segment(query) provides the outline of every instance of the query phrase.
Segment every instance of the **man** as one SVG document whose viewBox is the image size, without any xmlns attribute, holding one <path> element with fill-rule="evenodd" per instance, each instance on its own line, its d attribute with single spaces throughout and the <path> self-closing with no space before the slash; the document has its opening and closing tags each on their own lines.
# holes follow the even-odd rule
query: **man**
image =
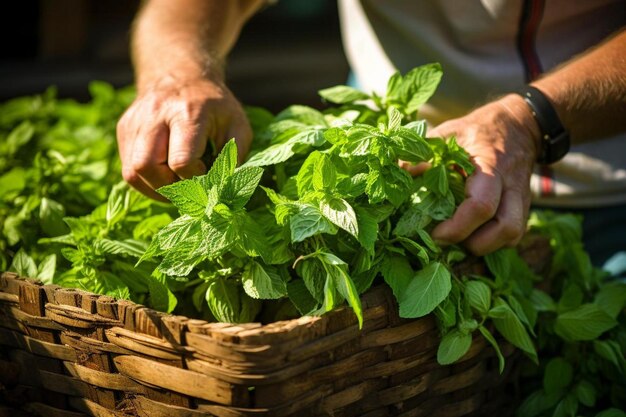
<svg viewBox="0 0 626 417">
<path fill-rule="evenodd" d="M 531 176 L 536 159 L 551 164 L 567 147 L 567 136 L 573 145 L 596 139 L 587 149 L 592 157 L 573 151 L 561 164 L 562 180 L 542 167 L 543 178 L 533 181 L 546 195 L 535 194 L 536 201 L 545 205 L 577 207 L 626 203 L 626 140 L 606 139 L 626 130 L 626 33 L 623 1 L 595 1 L 489 0 L 465 2 L 442 0 L 425 2 L 403 1 L 344 0 L 339 3 L 348 58 L 361 88 L 367 91 L 384 89 L 384 83 L 396 68 L 402 72 L 426 62 L 441 62 L 445 73 L 441 88 L 422 113 L 435 126 L 428 136 L 448 136 L 454 134 L 471 155 L 477 170 L 467 181 L 466 198 L 452 218 L 439 224 L 432 234 L 440 243 L 461 243 L 478 256 L 517 243 L 524 233 L 531 199 Z M 263 5 L 263 1 L 153 0 L 146 2 L 135 23 L 132 46 L 138 92 L 138 97 L 118 124 L 118 138 L 124 178 L 137 189 L 154 198 L 160 198 L 154 190 L 175 180 L 205 173 L 207 168 L 201 159 L 209 137 L 219 149 L 230 137 L 235 137 L 242 157 L 249 148 L 251 132 L 240 104 L 224 84 L 223 73 L 224 61 L 246 20 Z M 526 99 L 516 92 L 529 80 L 536 89 L 526 90 Z M 544 136 L 559 139 L 550 151 Z M 540 78 L 542 63 L 549 71 Z M 500 96 L 484 105 L 487 97 Z"/>
</svg>

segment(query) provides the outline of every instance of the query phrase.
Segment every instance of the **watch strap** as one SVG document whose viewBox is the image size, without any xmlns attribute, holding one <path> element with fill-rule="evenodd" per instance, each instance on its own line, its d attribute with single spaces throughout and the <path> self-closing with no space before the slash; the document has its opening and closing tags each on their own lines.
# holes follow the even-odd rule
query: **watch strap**
<svg viewBox="0 0 626 417">
<path fill-rule="evenodd" d="M 538 125 L 541 132 L 541 146 L 537 160 L 539 164 L 550 164 L 562 159 L 569 150 L 570 146 L 570 141 L 569 134 L 564 128 L 553 106 L 546 96 L 537 88 L 530 86 L 525 86 L 519 93 L 524 99 L 528 105 Z"/>
</svg>

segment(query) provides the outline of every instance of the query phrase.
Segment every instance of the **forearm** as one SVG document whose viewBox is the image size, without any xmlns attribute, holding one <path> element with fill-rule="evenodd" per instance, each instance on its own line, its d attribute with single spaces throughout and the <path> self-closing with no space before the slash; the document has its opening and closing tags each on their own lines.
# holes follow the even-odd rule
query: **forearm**
<svg viewBox="0 0 626 417">
<path fill-rule="evenodd" d="M 234 44 L 244 23 L 263 4 L 262 0 L 148 0 L 144 5 L 137 18 L 133 28 L 131 45 L 133 62 L 136 75 L 136 81 L 139 91 L 163 79 L 171 79 L 181 82 L 190 79 L 206 77 L 221 79 L 224 59 Z"/>
<path fill-rule="evenodd" d="M 617 34 L 599 46 L 558 68 L 532 84 L 546 94 L 554 106 L 564 126 L 570 133 L 572 143 L 578 143 L 611 135 L 626 130 L 626 69 L 626 29 Z"/>
</svg>

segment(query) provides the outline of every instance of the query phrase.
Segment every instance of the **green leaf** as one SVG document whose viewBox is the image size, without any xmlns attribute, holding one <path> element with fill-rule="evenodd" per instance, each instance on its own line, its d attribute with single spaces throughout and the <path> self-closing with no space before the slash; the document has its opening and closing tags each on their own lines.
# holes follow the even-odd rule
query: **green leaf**
<svg viewBox="0 0 626 417">
<path fill-rule="evenodd" d="M 515 249 L 500 249 L 485 256 L 484 259 L 490 271 L 498 280 L 506 282 L 511 276 L 511 257 L 516 256 Z"/>
<path fill-rule="evenodd" d="M 326 272 L 321 263 L 317 258 L 308 258 L 299 262 L 299 272 L 306 288 L 313 297 L 316 300 L 321 303 L 324 301 L 324 287 L 326 280 Z"/>
<path fill-rule="evenodd" d="M 368 95 L 354 88 L 343 85 L 339 85 L 324 89 L 318 91 L 318 94 L 325 100 L 333 103 L 340 104 L 352 103 L 352 102 L 360 100 L 365 100 L 369 98 Z"/>
<path fill-rule="evenodd" d="M 496 298 L 493 303 L 494 307 L 490 310 L 489 314 L 497 330 L 512 344 L 528 354 L 533 361 L 537 364 L 537 354 L 534 346 L 524 326 L 516 314 L 502 298 Z"/>
<path fill-rule="evenodd" d="M 302 207 L 299 211 L 290 218 L 291 242 L 300 242 L 309 237 L 322 233 L 334 234 L 337 230 L 335 226 L 323 216 L 323 214 L 316 208 L 308 205 Z"/>
<path fill-rule="evenodd" d="M 595 415 L 597 416 L 594 417 L 626 417 L 626 412 L 615 408 L 609 408 Z"/>
<path fill-rule="evenodd" d="M 616 319 L 620 312 L 623 311 L 626 306 L 626 283 L 615 282 L 602 285 L 595 295 L 594 302 L 597 305 L 613 318 Z"/>
<path fill-rule="evenodd" d="M 53 284 L 53 280 L 56 270 L 56 254 L 52 254 L 46 255 L 39 265 L 37 271 L 37 278 L 45 284 Z"/>
<path fill-rule="evenodd" d="M 23 168 L 19 167 L 14 167 L 14 168 L 0 176 L 0 199 L 4 199 L 8 196 L 21 192 L 24 188 L 26 184 L 26 172 Z"/>
<path fill-rule="evenodd" d="M 617 325 L 617 321 L 595 304 L 583 304 L 577 308 L 558 315 L 555 324 L 554 330 L 559 336 L 568 341 L 577 341 L 592 340 L 598 338 L 599 336 Z"/>
<path fill-rule="evenodd" d="M 62 204 L 61 204 L 56 201 L 46 197 L 43 197 L 40 204 L 39 213 L 40 224 L 44 232 L 49 236 L 60 236 L 68 233 L 69 229 L 63 221 L 65 214 L 65 209 Z"/>
<path fill-rule="evenodd" d="M 541 290 L 537 289 L 533 289 L 531 293 L 530 300 L 534 308 L 539 312 L 555 312 L 557 307 L 555 302 L 548 294 Z"/>
<path fill-rule="evenodd" d="M 468 281 L 465 285 L 465 289 L 464 293 L 467 300 L 471 307 L 483 315 L 487 314 L 491 306 L 491 290 L 488 285 L 480 281 Z"/>
<path fill-rule="evenodd" d="M 327 124 L 323 114 L 319 111 L 310 107 L 302 105 L 291 105 L 277 114 L 274 120 L 275 122 L 283 120 L 297 121 L 309 126 L 326 126 Z"/>
<path fill-rule="evenodd" d="M 132 235 L 134 239 L 139 240 L 145 240 L 149 241 L 156 234 L 162 229 L 172 222 L 172 219 L 170 215 L 166 213 L 159 214 L 153 215 L 142 220 L 134 227 Z"/>
<path fill-rule="evenodd" d="M 577 415 L 578 407 L 578 399 L 574 393 L 570 392 L 559 402 L 555 408 L 553 413 L 553 417 L 572 417 Z"/>
<path fill-rule="evenodd" d="M 235 139 L 231 139 L 226 143 L 221 151 L 216 158 L 207 174 L 191 181 L 198 181 L 203 187 L 205 194 L 212 188 L 215 186 L 219 194 L 222 191 L 235 171 L 237 164 L 237 148 Z"/>
<path fill-rule="evenodd" d="M 302 315 L 306 315 L 312 313 L 316 309 L 318 305 L 315 299 L 314 299 L 302 280 L 292 280 L 287 285 L 288 295 L 290 300 Z"/>
<path fill-rule="evenodd" d="M 274 268 L 265 267 L 252 259 L 246 266 L 242 274 L 243 289 L 250 297 L 258 299 L 277 299 L 287 295 L 287 290 L 286 283 Z"/>
<path fill-rule="evenodd" d="M 169 289 L 167 285 L 166 277 L 156 271 L 155 271 L 147 281 L 148 283 L 148 291 L 150 295 L 150 304 L 152 308 L 169 313 L 173 311 L 177 304 L 177 298 Z"/>
<path fill-rule="evenodd" d="M 594 386 L 589 381 L 585 380 L 581 380 L 576 386 L 574 391 L 580 403 L 588 407 L 592 407 L 595 405 L 597 397 L 597 392 Z"/>
<path fill-rule="evenodd" d="M 472 343 L 472 338 L 471 334 L 467 334 L 455 329 L 444 335 L 439 345 L 437 353 L 437 362 L 442 365 L 452 364 L 464 356 L 470 348 Z"/>
<path fill-rule="evenodd" d="M 197 218 L 203 216 L 208 203 L 207 193 L 202 185 L 199 181 L 193 179 L 191 180 L 182 180 L 169 185 L 158 188 L 157 191 L 171 202 L 178 209 L 181 214 L 185 214 Z"/>
<path fill-rule="evenodd" d="M 219 321 L 224 322 L 236 323 L 238 318 L 240 307 L 238 288 L 234 283 L 228 280 L 219 278 L 210 282 L 206 294 L 206 300 L 212 313 Z"/>
<path fill-rule="evenodd" d="M 341 198 L 327 196 L 320 200 L 320 211 L 330 222 L 349 233 L 353 236 L 358 239 L 359 233 L 359 227 L 355 211 L 347 201 Z"/>
<path fill-rule="evenodd" d="M 22 277 L 37 278 L 38 269 L 36 264 L 34 260 L 21 248 L 15 255 L 11 264 L 8 271 L 15 272 Z"/>
<path fill-rule="evenodd" d="M 252 196 L 258 185 L 264 172 L 261 167 L 241 167 L 237 169 L 227 183 L 220 195 L 220 199 L 235 209 L 243 208 Z"/>
<path fill-rule="evenodd" d="M 488 329 L 481 325 L 478 328 L 483 337 L 489 342 L 496 352 L 498 358 L 499 364 L 499 371 L 501 375 L 504 370 L 505 364 L 505 359 L 496 340 Z"/>
<path fill-rule="evenodd" d="M 412 70 L 405 74 L 402 86 L 402 98 L 406 103 L 406 113 L 409 114 L 414 112 L 432 96 L 436 89 L 442 77 L 442 70 L 440 64 L 434 63 L 421 66 Z"/>
<path fill-rule="evenodd" d="M 322 153 L 319 153 L 319 157 L 316 158 L 313 168 L 311 183 L 316 191 L 331 191 L 336 187 L 337 179 L 337 172 L 336 168 L 328 156 Z"/>
<path fill-rule="evenodd" d="M 399 300 L 405 293 L 409 284 L 413 279 L 415 273 L 408 260 L 405 256 L 401 256 L 393 254 L 389 254 L 383 258 L 380 271 L 386 283 L 392 290 L 395 297 Z"/>
<path fill-rule="evenodd" d="M 387 124 L 387 131 L 392 131 L 396 129 L 401 126 L 403 116 L 401 112 L 394 106 L 390 106 L 387 110 L 388 123 Z"/>
<path fill-rule="evenodd" d="M 466 150 L 459 146 L 456 140 L 456 137 L 453 136 L 448 139 L 446 143 L 448 150 L 448 158 L 447 163 L 453 163 L 457 165 L 463 169 L 468 176 L 474 172 L 475 168 L 471 161 L 470 156 Z"/>
<path fill-rule="evenodd" d="M 603 358 L 611 363 L 619 370 L 624 374 L 626 374 L 626 357 L 622 351 L 620 344 L 613 340 L 593 340 L 593 348 L 596 354 L 602 358 Z"/>
<path fill-rule="evenodd" d="M 355 210 L 358 227 L 358 234 L 357 238 L 362 247 L 367 250 L 370 255 L 374 255 L 375 246 L 378 236 L 378 223 L 376 217 L 367 210 L 356 205 Z"/>
<path fill-rule="evenodd" d="M 516 416 L 521 417 L 535 417 L 543 415 L 544 412 L 550 410 L 558 403 L 561 398 L 561 395 L 553 394 L 548 394 L 541 390 L 537 390 L 527 397 L 519 407 L 516 412 Z"/>
<path fill-rule="evenodd" d="M 146 243 L 144 242 L 132 239 L 126 239 L 122 241 L 114 240 L 104 238 L 96 240 L 95 246 L 104 253 L 111 254 L 120 254 L 140 258 L 144 253 L 146 249 Z"/>
<path fill-rule="evenodd" d="M 570 283 L 564 290 L 559 300 L 557 310 L 561 313 L 572 310 L 578 307 L 582 304 L 583 300 L 583 295 L 582 291 L 579 286 L 574 283 Z"/>
<path fill-rule="evenodd" d="M 324 268 L 327 272 L 328 276 L 328 280 L 330 280 L 339 293 L 348 303 L 356 315 L 359 323 L 359 328 L 362 328 L 363 322 L 363 316 L 361 303 L 359 295 L 354 283 L 348 274 L 347 269 L 347 264 L 336 256 L 329 253 L 325 253 L 321 252 L 318 256 L 322 263 Z"/>
<path fill-rule="evenodd" d="M 424 185 L 428 188 L 435 191 L 441 196 L 445 196 L 449 189 L 447 174 L 447 169 L 442 165 L 436 165 L 427 170 L 423 175 L 424 181 Z"/>
<path fill-rule="evenodd" d="M 543 382 L 544 391 L 548 394 L 561 393 L 572 383 L 573 375 L 573 368 L 571 364 L 562 357 L 555 357 L 548 362 L 544 371 Z"/>
<path fill-rule="evenodd" d="M 20 148 L 30 142 L 33 137 L 35 132 L 35 127 L 29 120 L 25 120 L 12 130 L 6 138 L 5 147 L 6 145 L 6 150 L 9 156 L 13 156 Z"/>
<path fill-rule="evenodd" d="M 402 127 L 396 129 L 390 138 L 392 141 L 394 149 L 398 158 L 414 163 L 429 161 L 435 155 L 425 139 L 417 134 L 414 130 Z"/>
<path fill-rule="evenodd" d="M 451 276 L 449 270 L 442 264 L 438 262 L 432 262 L 421 270 L 417 272 L 407 287 L 406 291 L 402 294 L 398 300 L 400 312 L 400 316 L 404 318 L 414 318 L 421 317 L 433 311 L 447 296 L 451 289 Z"/>
</svg>

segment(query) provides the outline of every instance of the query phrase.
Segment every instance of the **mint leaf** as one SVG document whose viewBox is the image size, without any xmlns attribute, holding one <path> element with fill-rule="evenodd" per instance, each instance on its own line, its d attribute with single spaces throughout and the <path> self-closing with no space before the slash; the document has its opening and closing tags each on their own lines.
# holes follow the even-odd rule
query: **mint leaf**
<svg viewBox="0 0 626 417">
<path fill-rule="evenodd" d="M 410 71 L 405 75 L 402 83 L 401 96 L 402 101 L 406 103 L 406 114 L 415 113 L 434 93 L 441 79 L 443 73 L 440 64 L 434 63 L 421 66 Z"/>
<path fill-rule="evenodd" d="M 547 394 L 551 394 L 562 393 L 572 382 L 574 370 L 571 364 L 563 358 L 559 357 L 555 357 L 548 362 L 544 371 L 543 384 L 544 389 Z"/>
<path fill-rule="evenodd" d="M 36 276 L 40 280 L 45 284 L 53 284 L 53 280 L 56 270 L 56 261 L 57 257 L 55 253 L 48 255 L 41 261 L 38 267 Z"/>
<path fill-rule="evenodd" d="M 483 336 L 495 350 L 498 358 L 499 364 L 499 371 L 501 375 L 504 370 L 505 366 L 505 359 L 496 340 L 488 329 L 482 325 L 477 328 Z"/>
<path fill-rule="evenodd" d="M 595 388 L 589 381 L 585 380 L 581 380 L 575 387 L 574 391 L 579 402 L 584 405 L 588 407 L 592 407 L 596 404 L 597 392 Z"/>
<path fill-rule="evenodd" d="M 333 224 L 349 233 L 353 236 L 358 239 L 359 233 L 359 228 L 356 214 L 354 210 L 347 201 L 341 198 L 327 196 L 320 200 L 320 212 Z"/>
<path fill-rule="evenodd" d="M 383 258 L 381 265 L 380 271 L 386 283 L 392 290 L 395 297 L 399 300 L 407 290 L 407 288 L 413 279 L 415 273 L 408 260 L 405 256 L 401 256 L 393 254 L 389 254 Z"/>
<path fill-rule="evenodd" d="M 480 281 L 469 281 L 465 283 L 465 297 L 471 307 L 481 314 L 486 315 L 491 307 L 491 290 L 488 285 Z"/>
<path fill-rule="evenodd" d="M 418 135 L 414 130 L 403 127 L 396 129 L 390 137 L 392 141 L 394 150 L 398 158 L 414 163 L 429 161 L 434 155 L 432 150 L 424 138 Z"/>
<path fill-rule="evenodd" d="M 239 290 L 236 284 L 229 280 L 220 278 L 211 281 L 208 286 L 206 294 L 206 300 L 213 315 L 220 321 L 230 323 L 235 323 L 239 322 L 241 306 L 239 294 Z"/>
<path fill-rule="evenodd" d="M 448 179 L 447 175 L 447 171 L 445 167 L 441 165 L 436 165 L 427 170 L 423 175 L 424 185 L 428 188 L 438 193 L 439 195 L 444 196 L 448 193 L 449 189 Z"/>
<path fill-rule="evenodd" d="M 37 278 L 38 269 L 36 264 L 34 260 L 21 248 L 15 255 L 11 264 L 8 271 L 15 272 L 22 277 Z"/>
<path fill-rule="evenodd" d="M 602 285 L 596 294 L 593 302 L 606 312 L 610 316 L 615 319 L 617 318 L 619 314 L 626 306 L 626 283 L 609 283 Z"/>
<path fill-rule="evenodd" d="M 246 266 L 242 274 L 243 289 L 250 297 L 258 299 L 277 299 L 287 295 L 287 290 L 286 283 L 274 268 L 264 266 L 257 262 L 252 260 Z"/>
<path fill-rule="evenodd" d="M 219 194 L 222 191 L 233 174 L 237 165 L 237 148 L 235 139 L 230 139 L 224 146 L 216 158 L 207 174 L 197 179 L 204 189 L 205 193 L 208 193 L 211 188 L 216 187 Z"/>
<path fill-rule="evenodd" d="M 249 166 L 237 168 L 231 177 L 230 177 L 220 195 L 220 200 L 229 205 L 233 209 L 240 209 L 244 207 L 250 199 L 258 185 L 264 172 L 262 168 Z"/>
<path fill-rule="evenodd" d="M 181 214 L 186 214 L 197 218 L 203 215 L 208 204 L 207 193 L 201 183 L 195 180 L 182 180 L 166 186 L 157 189 L 158 192 L 169 200 L 178 209 Z"/>
<path fill-rule="evenodd" d="M 600 335 L 614 327 L 618 324 L 616 320 L 595 304 L 582 304 L 577 308 L 558 315 L 555 324 L 554 330 L 559 336 L 568 341 L 577 341 L 592 340 L 598 338 Z"/>
<path fill-rule="evenodd" d="M 315 160 L 312 174 L 311 183 L 316 191 L 323 191 L 332 190 L 335 188 L 337 181 L 337 170 L 326 154 L 319 153 L 319 155 Z"/>
<path fill-rule="evenodd" d="M 333 103 L 340 104 L 352 103 L 352 102 L 360 100 L 365 100 L 369 98 L 368 95 L 354 88 L 343 85 L 336 86 L 324 89 L 318 91 L 318 94 L 325 100 Z"/>
<path fill-rule="evenodd" d="M 508 304 L 501 298 L 496 298 L 493 303 L 494 307 L 488 312 L 497 330 L 512 344 L 528 354 L 533 361 L 537 364 L 537 354 L 534 346 L 524 326 L 518 317 Z"/>
<path fill-rule="evenodd" d="M 316 309 L 318 305 L 315 299 L 314 299 L 302 280 L 293 280 L 288 283 L 287 286 L 288 295 L 290 300 L 302 315 L 306 315 L 312 313 Z"/>
<path fill-rule="evenodd" d="M 437 362 L 442 365 L 448 365 L 454 363 L 465 355 L 470 348 L 472 343 L 472 338 L 471 334 L 467 334 L 455 329 L 444 335 L 440 342 L 437 353 Z"/>
<path fill-rule="evenodd" d="M 362 328 L 363 322 L 363 316 L 360 298 L 353 281 L 347 272 L 347 264 L 333 254 L 321 252 L 318 256 L 321 261 L 324 268 L 327 271 L 328 279 L 332 282 L 339 293 L 348 303 L 356 315 L 359 323 L 359 328 Z"/>
<path fill-rule="evenodd" d="M 300 242 L 309 237 L 322 233 L 335 234 L 337 231 L 336 227 L 329 221 L 328 221 L 318 209 L 309 205 L 301 207 L 297 213 L 291 216 L 290 220 L 291 238 L 292 242 Z"/>
<path fill-rule="evenodd" d="M 451 276 L 449 270 L 442 264 L 438 262 L 432 262 L 421 270 L 417 272 L 407 287 L 406 291 L 398 299 L 400 311 L 400 316 L 404 318 L 416 318 L 421 317 L 433 311 L 447 296 L 451 289 Z"/>
</svg>

